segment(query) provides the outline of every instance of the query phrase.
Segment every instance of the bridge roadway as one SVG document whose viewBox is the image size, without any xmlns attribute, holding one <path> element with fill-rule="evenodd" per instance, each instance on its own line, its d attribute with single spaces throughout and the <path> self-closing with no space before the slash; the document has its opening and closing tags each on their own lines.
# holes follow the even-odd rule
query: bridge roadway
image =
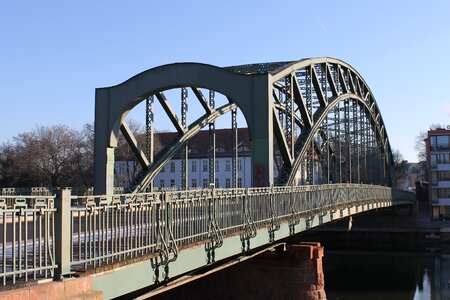
<svg viewBox="0 0 450 300">
<path fill-rule="evenodd" d="M 68 189 L 55 196 L 6 196 L 0 197 L 0 259 L 2 263 L 0 280 L 5 285 L 48 277 L 67 277 L 74 272 L 89 274 L 93 277 L 93 289 L 103 291 L 105 299 L 113 298 L 192 271 L 210 264 L 262 246 L 268 246 L 279 240 L 325 223 L 369 210 L 396 205 L 414 203 L 413 194 L 394 190 L 384 186 L 349 184 L 331 184 L 314 186 L 235 189 L 207 189 L 130 194 L 110 196 L 71 196 Z"/>
</svg>

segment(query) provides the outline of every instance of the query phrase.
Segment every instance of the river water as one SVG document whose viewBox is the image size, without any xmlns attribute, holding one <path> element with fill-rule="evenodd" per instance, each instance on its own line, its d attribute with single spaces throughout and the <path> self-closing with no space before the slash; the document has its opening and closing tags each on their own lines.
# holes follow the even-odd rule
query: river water
<svg viewBox="0 0 450 300">
<path fill-rule="evenodd" d="M 325 250 L 325 255 L 323 259 L 323 268 L 325 276 L 325 289 L 328 300 L 351 300 L 355 299 L 372 300 L 394 300 L 408 299 L 419 300 L 423 299 L 450 300 L 450 255 L 383 252 L 358 252 L 330 251 Z"/>
</svg>

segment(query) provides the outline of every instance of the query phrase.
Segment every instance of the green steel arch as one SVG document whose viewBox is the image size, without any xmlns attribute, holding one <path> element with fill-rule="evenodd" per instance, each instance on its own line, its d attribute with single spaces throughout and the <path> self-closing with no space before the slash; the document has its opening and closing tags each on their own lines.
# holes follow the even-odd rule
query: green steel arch
<svg viewBox="0 0 450 300">
<path fill-rule="evenodd" d="M 94 182 L 96 194 L 111 194 L 113 190 L 114 158 L 114 149 L 117 145 L 117 135 L 122 131 L 136 154 L 145 171 L 137 180 L 141 190 L 146 188 L 165 162 L 202 128 L 219 116 L 238 106 L 246 120 L 252 140 L 253 178 L 253 186 L 294 185 L 303 161 L 308 160 L 311 165 L 317 164 L 317 157 L 321 155 L 319 150 L 324 148 L 327 155 L 336 161 L 337 152 L 332 150 L 332 139 L 327 137 L 324 128 L 324 122 L 329 123 L 327 115 L 335 109 L 341 109 L 340 103 L 357 103 L 358 108 L 349 115 L 364 114 L 378 146 L 378 155 L 383 157 L 384 182 L 392 186 L 392 155 L 385 127 L 377 104 L 367 84 L 355 69 L 345 62 L 332 58 L 312 58 L 295 61 L 242 65 L 223 68 L 199 63 L 177 63 L 154 68 L 141 73 L 116 86 L 96 89 L 95 136 L 95 167 Z M 140 150 L 123 120 L 133 107 L 152 96 L 156 96 L 179 133 L 178 139 L 164 156 L 150 161 Z M 205 114 L 190 125 L 178 123 L 180 119 L 165 102 L 162 92 L 175 88 L 191 88 L 205 110 Z M 217 92 L 228 98 L 230 103 L 221 109 L 212 108 L 197 90 L 201 88 Z M 338 125 L 347 131 L 347 136 L 355 133 L 360 120 L 358 116 L 353 123 L 348 122 L 350 130 L 343 125 Z M 275 177 L 274 159 L 277 155 L 282 158 L 282 165 Z M 317 141 L 317 135 L 321 135 L 322 143 Z M 330 169 L 330 158 L 326 166 Z"/>
</svg>

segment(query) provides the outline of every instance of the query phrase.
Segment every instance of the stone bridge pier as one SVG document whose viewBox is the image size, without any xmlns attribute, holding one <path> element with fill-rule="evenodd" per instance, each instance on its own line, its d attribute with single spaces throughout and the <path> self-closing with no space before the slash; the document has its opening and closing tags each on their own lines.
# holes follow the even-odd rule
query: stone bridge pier
<svg viewBox="0 0 450 300">
<path fill-rule="evenodd" d="M 270 299 L 321 300 L 326 299 L 324 276 L 322 265 L 322 258 L 324 254 L 324 248 L 317 242 L 303 242 L 299 244 L 282 246 L 262 254 L 204 278 L 168 291 L 153 298 L 158 300 L 183 298 L 184 299 Z"/>
</svg>

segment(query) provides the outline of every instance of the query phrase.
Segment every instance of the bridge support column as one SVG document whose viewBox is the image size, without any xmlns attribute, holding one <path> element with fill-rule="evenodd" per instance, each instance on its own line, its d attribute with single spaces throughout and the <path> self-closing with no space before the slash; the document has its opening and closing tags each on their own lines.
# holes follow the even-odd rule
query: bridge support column
<svg viewBox="0 0 450 300">
<path fill-rule="evenodd" d="M 273 299 L 296 300 L 323 300 L 327 298 L 324 288 L 324 276 L 322 267 L 323 247 L 318 243 L 311 242 L 294 245 L 288 245 L 286 250 L 283 244 L 278 246 L 273 250 L 265 252 L 252 258 L 198 280 L 168 291 L 154 297 L 156 300 L 183 299 L 187 300 L 194 299 Z"/>
<path fill-rule="evenodd" d="M 268 75 L 255 76 L 253 80 L 252 98 L 247 108 L 244 104 L 241 108 L 246 114 L 248 125 L 251 130 L 252 143 L 253 175 L 253 182 L 252 186 L 257 187 L 271 186 L 274 182 L 273 147 L 273 122 L 272 115 L 273 105 L 271 97 L 271 84 Z"/>
<path fill-rule="evenodd" d="M 322 300 L 326 299 L 326 295 L 324 287 L 324 275 L 322 265 L 322 258 L 324 254 L 324 248 L 318 242 L 303 242 L 299 244 L 287 245 L 286 251 L 269 252 L 257 257 L 247 265 L 244 272 L 249 272 L 249 281 L 262 283 L 254 292 L 257 293 L 253 299 L 263 299 L 267 295 L 271 299 L 303 299 Z M 250 283 L 245 290 L 249 290 Z"/>
<path fill-rule="evenodd" d="M 95 141 L 94 164 L 94 193 L 97 195 L 112 195 L 114 190 L 114 150 L 117 143 L 116 140 L 120 124 L 113 128 L 113 144 L 111 144 L 111 130 L 112 126 L 110 123 L 111 106 L 110 106 L 108 90 L 103 89 L 96 89 L 95 126 Z"/>
<path fill-rule="evenodd" d="M 279 272 L 285 274 L 278 279 L 288 284 L 291 293 L 292 299 L 326 299 L 326 295 L 324 287 L 324 275 L 322 265 L 322 258 L 324 254 L 324 248 L 318 242 L 304 242 L 297 245 L 288 245 L 287 252 L 287 257 L 283 261 L 283 265 L 279 267 L 280 271 L 285 270 L 285 272 Z"/>
</svg>

